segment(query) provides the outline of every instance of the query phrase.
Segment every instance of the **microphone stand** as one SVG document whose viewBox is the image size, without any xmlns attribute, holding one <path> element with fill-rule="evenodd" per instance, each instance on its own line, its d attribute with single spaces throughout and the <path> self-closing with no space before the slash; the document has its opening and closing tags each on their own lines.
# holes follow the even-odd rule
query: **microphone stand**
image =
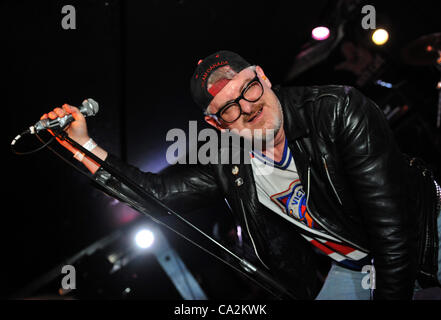
<svg viewBox="0 0 441 320">
<path fill-rule="evenodd" d="M 162 202 L 111 165 L 107 162 L 102 160 L 70 138 L 64 130 L 60 130 L 56 135 L 61 139 L 66 141 L 97 163 L 105 170 L 143 199 L 147 203 L 163 211 L 180 219 L 197 231 L 201 233 L 220 246 L 230 255 L 239 261 L 240 266 L 247 272 L 263 282 L 271 288 L 268 288 L 258 282 L 257 283 L 272 294 L 279 299 L 284 299 L 295 300 L 299 299 L 296 295 L 282 285 L 265 271 L 260 270 L 255 266 L 243 258 L 237 256 L 225 248 L 216 241 L 204 233 Z M 109 186 L 92 178 L 93 181 L 109 192 L 112 197 L 118 198 L 132 207 L 136 210 L 150 217 L 156 222 L 163 223 L 152 216 L 148 209 L 142 206 L 132 199 L 120 194 Z M 206 249 L 200 248 L 217 257 Z M 253 280 L 257 280 L 250 277 Z"/>
</svg>

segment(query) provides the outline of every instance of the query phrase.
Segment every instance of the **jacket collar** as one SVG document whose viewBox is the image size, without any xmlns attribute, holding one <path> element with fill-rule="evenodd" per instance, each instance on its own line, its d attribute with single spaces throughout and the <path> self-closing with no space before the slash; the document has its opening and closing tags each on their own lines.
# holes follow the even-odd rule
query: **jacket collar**
<svg viewBox="0 0 441 320">
<path fill-rule="evenodd" d="M 304 88 L 302 87 L 283 88 L 279 86 L 272 87 L 281 104 L 283 113 L 284 121 L 284 128 L 286 136 L 288 141 L 295 140 L 300 137 L 305 136 L 309 134 L 309 129 L 304 125 L 304 121 L 302 118 L 298 109 L 303 108 L 304 98 Z"/>
</svg>

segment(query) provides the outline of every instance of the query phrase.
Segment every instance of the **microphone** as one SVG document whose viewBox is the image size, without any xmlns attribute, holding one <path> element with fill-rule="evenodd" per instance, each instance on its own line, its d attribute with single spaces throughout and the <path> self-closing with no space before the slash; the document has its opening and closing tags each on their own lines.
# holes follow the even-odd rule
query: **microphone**
<svg viewBox="0 0 441 320">
<path fill-rule="evenodd" d="M 11 146 L 14 146 L 21 137 L 26 134 L 34 134 L 42 130 L 47 129 L 58 127 L 63 127 L 68 124 L 74 120 L 73 115 L 69 114 L 66 116 L 52 120 L 48 119 L 44 119 L 39 121 L 34 125 L 20 134 L 15 137 L 11 142 Z M 90 98 L 84 100 L 79 110 L 85 117 L 93 116 L 99 112 L 99 106 L 97 102 Z"/>
<path fill-rule="evenodd" d="M 61 118 L 58 118 L 53 120 L 49 119 L 44 119 L 39 121 L 33 126 L 29 127 L 30 134 L 33 134 L 45 129 L 48 129 L 58 127 L 63 127 L 72 122 L 74 120 L 73 115 L 69 114 Z M 84 100 L 79 110 L 85 117 L 93 116 L 99 112 L 99 106 L 97 102 L 90 98 Z"/>
</svg>

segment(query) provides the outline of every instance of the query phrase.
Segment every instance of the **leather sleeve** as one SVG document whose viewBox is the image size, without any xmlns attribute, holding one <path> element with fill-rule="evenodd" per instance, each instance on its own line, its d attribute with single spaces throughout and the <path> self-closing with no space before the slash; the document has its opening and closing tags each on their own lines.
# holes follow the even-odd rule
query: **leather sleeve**
<svg viewBox="0 0 441 320">
<path fill-rule="evenodd" d="M 395 141 L 392 133 L 383 113 L 375 103 L 353 88 L 345 86 L 346 92 L 345 98 L 339 108 L 340 115 L 339 119 L 340 123 L 337 142 L 346 175 L 355 200 L 359 206 L 365 228 L 368 235 L 369 248 L 373 257 L 376 274 L 376 289 L 374 293 L 374 299 L 411 299 L 416 275 L 416 267 L 417 256 L 416 239 L 411 238 L 417 233 L 409 231 L 416 227 L 415 212 L 409 212 L 406 202 L 406 189 L 407 185 L 406 162 Z"/>
<path fill-rule="evenodd" d="M 159 173 L 144 172 L 133 166 L 125 163 L 115 156 L 110 153 L 105 161 L 109 164 L 117 169 L 123 174 L 135 183 L 174 210 L 184 213 L 209 206 L 212 202 L 222 194 L 218 191 L 218 187 L 210 165 L 202 165 L 178 164 L 167 167 Z M 100 181 L 114 190 L 121 195 L 142 204 L 143 200 L 129 188 L 116 179 L 101 167 L 95 174 L 94 178 Z"/>
</svg>

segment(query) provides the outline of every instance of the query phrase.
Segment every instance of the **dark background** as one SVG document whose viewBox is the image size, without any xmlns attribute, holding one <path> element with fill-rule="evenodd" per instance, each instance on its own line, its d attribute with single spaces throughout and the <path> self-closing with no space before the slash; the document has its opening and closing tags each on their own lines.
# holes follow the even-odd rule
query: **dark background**
<svg viewBox="0 0 441 320">
<path fill-rule="evenodd" d="M 138 213 L 98 191 L 88 180 L 46 150 L 27 156 L 15 156 L 8 148 L 13 137 L 37 121 L 41 115 L 64 103 L 80 106 L 83 99 L 91 97 L 100 103 L 100 113 L 88 121 L 90 134 L 102 147 L 145 171 L 157 172 L 167 166 L 165 153 L 169 144 L 164 138 L 170 128 L 181 128 L 187 131 L 189 120 L 198 120 L 199 129 L 204 127 L 199 109 L 195 108 L 189 93 L 189 81 L 198 60 L 215 51 L 225 49 L 237 52 L 254 64 L 262 66 L 272 83 L 289 85 L 344 84 L 356 86 L 383 108 L 408 105 L 390 123 L 404 152 L 422 157 L 440 179 L 440 159 L 439 134 L 435 127 L 438 94 L 435 87 L 440 75 L 434 66 L 416 66 L 405 63 L 401 57 L 402 49 L 419 36 L 441 31 L 436 1 L 405 2 L 401 1 L 263 1 L 160 0 L 152 1 L 93 0 L 85 1 L 8 1 L 0 4 L 2 41 L 3 97 L 2 101 L 4 122 L 8 123 L 3 154 L 6 158 L 2 214 L 1 293 L 4 298 L 14 297 L 31 282 L 86 247 L 117 230 L 138 223 L 141 219 Z M 76 298 L 95 296 L 123 298 L 179 299 L 179 295 L 152 255 L 147 253 L 113 276 L 105 276 L 106 265 L 102 257 L 97 253 L 79 260 L 84 268 L 77 271 L 88 274 L 100 291 L 95 287 L 77 294 Z M 162 230 L 195 276 L 210 299 L 266 297 L 266 293 L 214 259 L 167 230 Z M 288 77 L 297 54 L 317 44 L 310 37 L 312 27 L 327 23 L 332 25 L 343 21 L 345 34 L 341 43 L 330 52 L 329 56 L 294 78 Z M 363 84 L 352 72 L 334 70 L 344 59 L 340 45 L 343 41 L 350 41 L 364 48 L 374 57 L 381 57 L 382 63 Z M 189 219 L 211 235 L 215 226 L 220 227 L 220 237 L 225 240 L 231 227 L 230 215 L 223 204 L 214 204 L 211 211 L 194 212 Z M 377 25 L 385 27 L 390 33 L 390 40 L 384 47 L 376 47 L 369 41 L 371 31 L 361 29 L 361 8 L 363 4 L 373 4 L 377 12 Z M 76 10 L 76 30 L 64 30 L 61 26 L 63 5 L 73 5 Z M 59 285 L 58 278 L 26 296 L 56 296 Z M 38 146 L 33 137 L 25 137 L 16 147 L 23 151 Z M 397 90 L 383 89 L 372 84 L 379 79 L 400 85 Z M 170 224 L 197 238 L 193 233 L 168 218 Z M 132 287 L 130 295 L 122 296 L 125 287 Z"/>
</svg>

